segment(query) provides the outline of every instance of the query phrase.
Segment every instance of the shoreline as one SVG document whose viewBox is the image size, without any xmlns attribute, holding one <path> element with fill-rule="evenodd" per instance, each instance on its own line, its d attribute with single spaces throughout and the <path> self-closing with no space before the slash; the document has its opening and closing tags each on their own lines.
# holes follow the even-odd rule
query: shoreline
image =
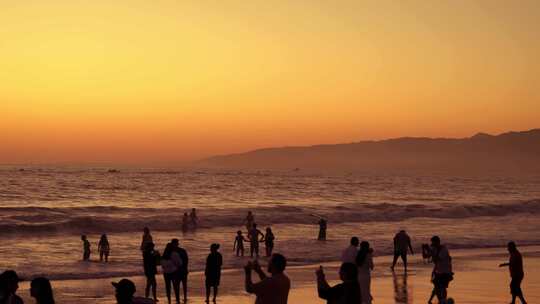
<svg viewBox="0 0 540 304">
<path fill-rule="evenodd" d="M 507 260 L 505 248 L 490 248 L 488 249 L 451 249 L 455 271 L 455 280 L 450 284 L 449 295 L 455 299 L 457 303 L 490 303 L 509 299 L 508 285 L 509 281 L 508 271 L 502 268 L 497 268 L 498 264 Z M 425 303 L 431 292 L 432 286 L 430 282 L 431 264 L 423 264 L 420 254 L 410 257 L 409 272 L 405 275 L 400 263 L 396 267 L 394 275 L 390 270 L 391 256 L 375 256 L 375 269 L 372 276 L 372 292 L 375 303 Z M 110 283 L 118 280 L 122 277 L 109 278 L 87 279 L 53 280 L 52 284 L 55 291 L 55 297 L 59 303 L 68 303 L 75 302 L 83 304 L 100 303 L 114 303 L 114 290 Z M 332 285 L 338 282 L 337 270 L 341 262 L 329 262 L 287 267 L 286 273 L 291 278 L 292 284 L 289 303 L 325 303 L 317 297 L 314 271 L 322 264 Z M 218 303 L 253 303 L 255 298 L 244 291 L 244 276 L 242 268 L 223 269 Z M 526 277 L 523 286 L 526 299 L 531 303 L 540 302 L 540 276 L 532 271 L 540 266 L 540 246 L 524 246 L 520 248 L 524 257 Z M 204 272 L 196 271 L 189 275 L 189 303 L 204 303 Z M 137 286 L 137 296 L 144 296 L 145 277 L 141 276 L 128 276 Z M 29 297 L 28 287 L 29 281 L 21 282 L 18 293 L 28 303 L 34 302 Z M 159 303 L 166 303 L 162 276 L 157 274 Z"/>
</svg>

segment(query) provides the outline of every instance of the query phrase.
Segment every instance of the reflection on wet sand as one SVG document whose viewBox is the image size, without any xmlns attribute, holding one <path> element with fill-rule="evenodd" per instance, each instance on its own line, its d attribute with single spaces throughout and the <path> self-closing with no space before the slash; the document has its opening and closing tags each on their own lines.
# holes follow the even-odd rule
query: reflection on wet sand
<svg viewBox="0 0 540 304">
<path fill-rule="evenodd" d="M 407 278 L 408 276 L 406 271 L 402 274 L 396 274 L 396 272 L 392 272 L 393 277 L 394 293 L 395 304 L 406 304 L 413 303 L 412 298 L 412 286 L 409 292 L 409 287 L 407 283 Z"/>
</svg>

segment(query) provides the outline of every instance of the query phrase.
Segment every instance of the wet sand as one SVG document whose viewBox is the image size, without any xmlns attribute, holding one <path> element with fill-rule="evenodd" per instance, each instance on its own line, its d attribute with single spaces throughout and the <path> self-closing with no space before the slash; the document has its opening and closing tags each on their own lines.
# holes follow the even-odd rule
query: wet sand
<svg viewBox="0 0 540 304">
<path fill-rule="evenodd" d="M 450 250 L 454 260 L 455 280 L 450 284 L 449 295 L 455 299 L 457 303 L 477 304 L 484 303 L 501 303 L 510 302 L 508 269 L 498 267 L 498 264 L 507 260 L 505 248 L 492 248 L 494 249 Z M 385 256 L 376 257 L 372 283 L 372 292 L 375 303 L 387 304 L 392 303 L 426 303 L 432 289 L 430 281 L 431 265 L 422 263 L 420 256 L 414 255 L 411 260 L 410 271 L 405 275 L 399 263 L 394 274 L 389 269 L 391 257 Z M 58 303 L 114 303 L 114 291 L 110 282 L 119 278 L 109 279 L 75 280 L 52 281 Z M 290 294 L 289 303 L 325 303 L 317 297 L 314 271 L 318 265 L 288 267 L 287 272 L 292 281 L 292 289 Z M 540 268 L 540 246 L 521 247 L 524 258 L 526 276 L 522 286 L 528 303 L 540 303 L 540 273 L 534 271 Z M 255 298 L 243 291 L 243 269 L 230 269 L 223 272 L 218 303 L 253 303 Z M 190 273 L 189 303 L 204 303 L 204 277 L 201 272 Z M 333 284 L 338 282 L 337 270 L 339 262 L 323 263 L 328 278 Z M 28 282 L 22 282 L 18 293 L 23 297 L 26 303 L 34 303 L 28 296 Z M 144 295 L 144 277 L 130 277 L 136 283 L 138 296 Z M 158 275 L 158 296 L 161 303 L 167 303 L 164 293 L 162 276 Z"/>
</svg>

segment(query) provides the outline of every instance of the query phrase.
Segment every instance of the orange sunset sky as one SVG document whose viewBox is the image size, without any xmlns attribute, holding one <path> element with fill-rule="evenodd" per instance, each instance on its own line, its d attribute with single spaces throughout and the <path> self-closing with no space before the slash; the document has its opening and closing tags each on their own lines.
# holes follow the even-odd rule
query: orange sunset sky
<svg viewBox="0 0 540 304">
<path fill-rule="evenodd" d="M 465 137 L 480 131 L 494 133 L 540 127 L 540 1 L 457 0 L 391 1 L 350 1 L 186 0 L 182 1 L 98 0 L 0 0 L 0 163 L 114 162 L 123 163 L 161 163 L 191 160 L 217 154 L 240 152 L 263 147 L 346 142 L 404 136 Z"/>
</svg>

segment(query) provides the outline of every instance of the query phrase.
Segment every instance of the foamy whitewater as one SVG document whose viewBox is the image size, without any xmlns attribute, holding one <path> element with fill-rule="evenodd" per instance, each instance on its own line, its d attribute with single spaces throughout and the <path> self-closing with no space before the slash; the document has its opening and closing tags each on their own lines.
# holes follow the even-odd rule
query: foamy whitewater
<svg viewBox="0 0 540 304">
<path fill-rule="evenodd" d="M 14 167 L 0 167 L 0 270 L 12 267 L 24 276 L 45 275 L 54 279 L 111 277 L 142 274 L 139 246 L 143 227 L 149 226 L 160 252 L 171 238 L 177 237 L 190 254 L 190 270 L 197 271 L 202 269 L 211 242 L 221 243 L 226 268 L 239 267 L 248 260 L 232 257 L 232 245 L 236 230 L 245 229 L 242 224 L 248 210 L 252 210 L 261 229 L 271 225 L 276 236 L 276 251 L 286 254 L 294 265 L 335 260 L 352 235 L 369 240 L 379 255 L 390 253 L 393 234 L 403 227 L 413 238 L 414 247 L 418 248 L 434 234 L 439 234 L 451 248 L 503 246 L 510 238 L 522 244 L 540 244 L 540 177 L 507 177 L 493 176 L 473 177 L 447 176 L 334 174 L 328 175 L 301 172 L 252 172 L 205 170 L 187 170 L 169 171 L 153 169 L 122 169 L 118 172 L 108 172 L 107 168 L 65 168 L 26 167 L 22 170 Z M 88 234 L 93 248 L 92 260 L 96 261 L 98 236 L 107 232 L 111 246 L 110 264 L 81 262 L 81 247 L 80 234 Z M 181 214 L 197 207 L 201 225 L 196 233 L 182 234 L 180 230 Z M 317 242 L 317 215 L 329 220 L 328 242 Z"/>
</svg>

